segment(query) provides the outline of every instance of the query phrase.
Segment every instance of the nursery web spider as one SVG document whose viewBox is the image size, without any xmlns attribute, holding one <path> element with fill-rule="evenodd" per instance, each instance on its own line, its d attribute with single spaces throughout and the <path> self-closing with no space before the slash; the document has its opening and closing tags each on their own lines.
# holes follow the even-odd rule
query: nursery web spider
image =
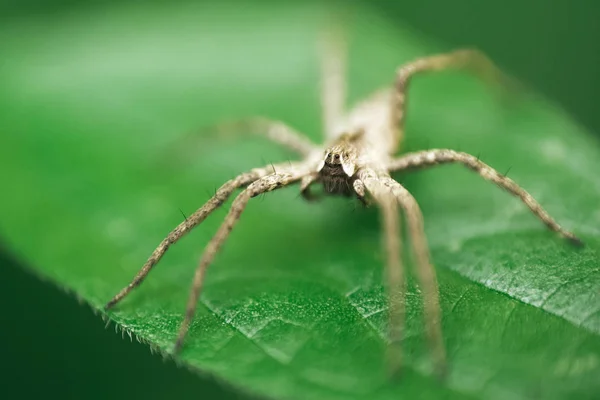
<svg viewBox="0 0 600 400">
<path fill-rule="evenodd" d="M 304 198 L 312 200 L 311 185 L 322 184 L 325 194 L 356 197 L 365 203 L 374 203 L 381 208 L 382 234 L 387 260 L 386 268 L 389 312 L 389 349 L 396 349 L 388 355 L 391 371 L 399 369 L 401 363 L 399 343 L 403 335 L 406 287 L 401 260 L 401 249 L 399 207 L 405 216 L 416 264 L 417 278 L 423 294 L 426 333 L 437 371 L 445 371 L 446 357 L 442 335 L 438 287 L 423 227 L 423 217 L 417 201 L 405 188 L 391 177 L 389 173 L 450 163 L 461 164 L 521 200 L 547 227 L 575 244 L 582 242 L 572 233 L 563 229 L 541 206 L 533 197 L 513 181 L 470 154 L 448 149 L 433 149 L 405 154 L 398 158 L 394 157 L 403 136 L 406 111 L 407 91 L 412 78 L 420 74 L 452 68 L 466 70 L 487 81 L 497 81 L 503 76 L 499 69 L 483 54 L 475 50 L 467 49 L 417 59 L 397 68 L 393 86 L 376 92 L 346 113 L 345 46 L 340 34 L 331 30 L 322 42 L 322 71 L 321 96 L 325 142 L 323 146 L 316 145 L 284 123 L 263 118 L 252 118 L 235 126 L 240 129 L 261 135 L 294 151 L 302 157 L 302 161 L 278 164 L 250 170 L 224 183 L 206 203 L 173 230 L 158 246 L 131 282 L 106 304 L 105 310 L 115 306 L 142 282 L 168 249 L 226 201 L 236 189 L 241 189 L 219 229 L 206 247 L 195 273 L 185 313 L 174 348 L 175 353 L 181 349 L 196 308 L 208 267 L 240 217 L 250 199 L 258 195 L 297 183 Z"/>
</svg>

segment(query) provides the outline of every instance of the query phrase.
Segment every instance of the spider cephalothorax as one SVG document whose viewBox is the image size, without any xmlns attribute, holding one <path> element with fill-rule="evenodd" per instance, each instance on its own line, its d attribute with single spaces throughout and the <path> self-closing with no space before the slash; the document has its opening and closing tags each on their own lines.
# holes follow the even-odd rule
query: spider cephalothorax
<svg viewBox="0 0 600 400">
<path fill-rule="evenodd" d="M 398 350 L 389 353 L 391 369 L 397 369 L 401 362 L 399 344 L 403 338 L 406 286 L 402 265 L 399 217 L 399 210 L 403 212 L 410 236 L 416 274 L 422 291 L 426 332 L 438 371 L 444 371 L 446 357 L 441 326 L 441 315 L 435 270 L 432 265 L 423 225 L 423 217 L 417 202 L 409 191 L 391 177 L 390 173 L 450 163 L 461 164 L 518 198 L 551 230 L 577 244 L 581 243 L 577 237 L 560 226 L 533 197 L 509 178 L 501 174 L 474 156 L 448 149 L 434 149 L 410 153 L 394 158 L 403 135 L 407 88 L 412 77 L 420 73 L 451 68 L 465 68 L 486 79 L 492 76 L 502 76 L 489 59 L 477 51 L 463 50 L 418 59 L 397 69 L 394 85 L 376 93 L 347 112 L 344 108 L 345 98 L 344 59 L 340 40 L 326 40 L 323 55 L 322 105 L 324 110 L 324 128 L 327 145 L 320 148 L 282 122 L 257 117 L 242 125 L 244 130 L 260 134 L 295 151 L 304 160 L 266 166 L 245 172 L 225 183 L 212 198 L 172 231 L 158 246 L 130 284 L 121 290 L 104 308 L 109 309 L 120 301 L 142 282 L 172 244 L 189 232 L 229 198 L 235 190 L 241 189 L 224 221 L 207 246 L 196 270 L 186 310 L 175 346 L 175 352 L 180 350 L 194 314 L 208 267 L 240 217 L 250 199 L 264 193 L 297 183 L 304 197 L 311 198 L 309 188 L 313 183 L 322 183 L 326 194 L 355 195 L 364 202 L 366 194 L 381 209 L 382 223 L 382 237 L 386 254 L 386 284 L 388 292 L 390 349 Z M 340 134 L 339 126 L 346 126 L 345 132 Z"/>
<path fill-rule="evenodd" d="M 319 179 L 322 183 L 326 193 L 331 194 L 349 196 L 354 193 L 353 187 L 353 183 L 355 179 L 355 173 L 357 169 L 357 156 L 358 152 L 356 146 L 357 135 L 346 134 L 342 134 L 338 140 L 324 152 L 324 158 L 318 163 L 317 171 L 319 175 Z"/>
</svg>

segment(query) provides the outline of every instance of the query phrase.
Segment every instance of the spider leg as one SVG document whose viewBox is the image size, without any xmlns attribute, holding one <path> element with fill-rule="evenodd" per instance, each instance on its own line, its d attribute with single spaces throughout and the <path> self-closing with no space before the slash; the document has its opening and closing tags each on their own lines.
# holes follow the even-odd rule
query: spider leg
<svg viewBox="0 0 600 400">
<path fill-rule="evenodd" d="M 358 179 L 356 179 L 353 183 L 353 187 L 354 191 L 356 194 L 358 199 L 362 204 L 365 208 L 366 207 L 370 206 L 370 202 L 367 198 L 366 195 L 365 186 L 362 180 Z"/>
<path fill-rule="evenodd" d="M 171 245 L 176 243 L 180 239 L 203 221 L 210 213 L 223 204 L 236 189 L 247 186 L 258 179 L 262 178 L 272 173 L 276 170 L 290 168 L 290 164 L 279 164 L 279 165 L 253 169 L 249 172 L 244 173 L 229 181 L 222 185 L 211 199 L 170 232 L 168 236 L 160 243 L 137 274 L 132 281 L 119 292 L 104 306 L 105 310 L 110 309 L 124 298 L 136 287 L 141 284 L 150 271 L 159 261 Z"/>
<path fill-rule="evenodd" d="M 189 133 L 175 143 L 175 150 L 184 150 L 190 147 L 191 143 L 199 138 L 215 134 L 222 137 L 226 137 L 235 133 L 248 133 L 259 136 L 262 136 L 294 152 L 303 157 L 307 156 L 314 151 L 316 146 L 306 137 L 294 129 L 283 122 L 261 117 L 253 117 L 244 119 L 224 121 L 211 126 L 205 127 L 193 132 Z"/>
<path fill-rule="evenodd" d="M 344 112 L 346 97 L 346 56 L 347 50 L 342 27 L 338 24 L 330 26 L 322 32 L 320 43 L 321 73 L 321 103 L 323 111 L 323 129 L 327 139 L 334 139 L 339 132 L 336 131 L 336 126 L 342 119 Z"/>
<path fill-rule="evenodd" d="M 505 74 L 483 53 L 474 49 L 462 49 L 451 52 L 420 58 L 399 67 L 396 73 L 395 88 L 395 92 L 392 98 L 392 108 L 390 124 L 394 127 L 398 127 L 398 140 L 403 137 L 404 126 L 407 103 L 407 93 L 410 82 L 413 77 L 422 73 L 440 71 L 448 69 L 457 69 L 466 70 L 472 73 L 484 81 L 495 86 L 505 87 L 514 86 L 514 82 Z"/>
<path fill-rule="evenodd" d="M 370 169 L 364 169 L 358 172 L 359 179 L 354 181 L 354 188 L 360 198 L 365 198 L 365 187 L 381 209 L 382 228 L 382 242 L 387 260 L 386 266 L 388 301 L 388 316 L 389 320 L 388 331 L 388 338 L 389 342 L 387 358 L 389 375 L 394 375 L 398 373 L 402 364 L 401 343 L 405 320 L 405 307 L 406 285 L 401 259 L 401 242 L 397 201 L 390 187 L 385 185 L 378 177 L 375 171 Z"/>
<path fill-rule="evenodd" d="M 385 172 L 377 173 L 373 170 L 365 169 L 359 173 L 359 177 L 364 183 L 367 190 L 377 198 L 377 193 L 382 192 L 384 187 L 388 191 L 402 208 L 407 220 L 413 251 L 417 264 L 417 277 L 423 293 L 424 312 L 426 331 L 438 374 L 444 376 L 446 368 L 446 357 L 441 328 L 441 314 L 439 302 L 438 286 L 434 269 L 430 261 L 430 255 L 424 231 L 422 214 L 416 200 L 404 187 L 394 180 Z M 397 230 L 397 225 L 385 229 L 386 236 L 393 234 L 389 229 L 393 228 Z M 404 287 L 403 277 L 388 276 L 392 279 L 400 279 Z M 406 290 L 403 286 L 403 302 Z M 402 304 L 402 317 L 404 313 L 404 304 Z M 383 224 L 391 224 L 388 220 Z M 398 301 L 391 297 L 390 301 Z M 388 217 L 383 213 L 384 218 Z M 388 255 L 390 251 L 388 246 Z"/>
<path fill-rule="evenodd" d="M 318 200 L 320 196 L 317 196 L 312 193 L 310 189 L 310 186 L 318 181 L 318 173 L 312 173 L 303 177 L 300 183 L 300 193 L 305 200 L 310 201 L 314 201 Z"/>
<path fill-rule="evenodd" d="M 235 224 L 236 224 L 250 199 L 261 194 L 287 186 L 298 181 L 308 173 L 307 170 L 299 167 L 288 168 L 288 169 L 283 168 L 279 171 L 270 175 L 265 176 L 253 182 L 235 198 L 229 211 L 223 222 L 216 233 L 206 247 L 195 273 L 186 309 L 184 320 L 182 321 L 174 349 L 175 354 L 180 351 L 186 335 L 195 312 L 205 277 L 208 267 L 213 260 L 216 254 L 228 237 Z"/>
<path fill-rule="evenodd" d="M 495 184 L 520 199 L 529 208 L 531 212 L 547 226 L 551 230 L 557 233 L 574 244 L 580 246 L 584 243 L 572 233 L 561 227 L 542 207 L 530 194 L 509 178 L 499 173 L 494 169 L 481 161 L 478 158 L 466 153 L 445 149 L 431 149 L 433 150 L 421 151 L 407 154 L 397 159 L 391 161 L 388 166 L 390 171 L 398 171 L 450 163 L 458 163 L 463 165 L 475 172 L 485 179 Z"/>
<path fill-rule="evenodd" d="M 444 376 L 446 372 L 446 357 L 441 328 L 441 312 L 439 300 L 439 290 L 435 271 L 430 260 L 430 254 L 424 230 L 422 213 L 418 204 L 412 195 L 401 185 L 390 177 L 385 177 L 384 179 L 392 188 L 394 194 L 406 215 L 413 251 L 417 264 L 417 276 L 423 295 L 425 327 L 438 375 Z"/>
</svg>

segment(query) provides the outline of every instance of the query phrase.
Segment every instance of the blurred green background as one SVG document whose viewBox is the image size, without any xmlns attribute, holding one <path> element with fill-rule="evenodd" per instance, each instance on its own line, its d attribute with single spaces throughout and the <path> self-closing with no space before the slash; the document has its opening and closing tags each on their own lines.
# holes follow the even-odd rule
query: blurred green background
<svg viewBox="0 0 600 400">
<path fill-rule="evenodd" d="M 52 397 L 63 398 L 123 398 L 132 396 L 150 398 L 238 398 L 237 394 L 210 379 L 177 368 L 173 363 L 151 355 L 146 347 L 114 333 L 113 327 L 106 330 L 100 318 L 92 314 L 87 306 L 78 304 L 73 298 L 28 273 L 26 265 L 21 265 L 10 253 L 10 249 L 0 248 L 0 297 L 3 308 L 0 327 L 3 347 L 0 351 L 2 392 L 10 398 Z M 410 26 L 450 46 L 474 45 L 485 51 L 502 66 L 535 90 L 563 106 L 572 116 L 596 134 L 600 131 L 600 114 L 595 111 L 600 97 L 599 5 L 591 1 L 581 0 L 577 2 L 542 0 L 490 2 L 471 0 L 444 1 L 440 0 L 394 1 L 374 0 L 366 2 L 388 18 Z M 33 17 L 51 19 L 55 16 L 82 7 L 92 7 L 100 13 L 106 1 L 98 0 L 88 1 L 83 5 L 73 0 L 51 2 L 37 0 L 0 2 L 0 24 Z M 47 337 L 46 343 L 35 340 L 42 334 Z M 117 362 L 115 354 L 127 362 Z"/>
</svg>

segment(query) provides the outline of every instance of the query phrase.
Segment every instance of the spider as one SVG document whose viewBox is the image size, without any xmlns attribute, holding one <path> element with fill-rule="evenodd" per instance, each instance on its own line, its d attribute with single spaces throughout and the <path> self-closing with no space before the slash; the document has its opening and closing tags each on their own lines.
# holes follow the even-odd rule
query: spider
<svg viewBox="0 0 600 400">
<path fill-rule="evenodd" d="M 355 196 L 366 205 L 374 203 L 381 208 L 382 237 L 387 259 L 386 271 L 389 317 L 388 336 L 389 364 L 392 371 L 398 371 L 401 365 L 400 342 L 403 336 L 406 286 L 401 260 L 400 209 L 406 219 L 416 265 L 417 278 L 423 294 L 425 330 L 434 363 L 442 375 L 446 367 L 446 354 L 442 334 L 438 288 L 435 271 L 432 266 L 423 224 L 423 217 L 417 201 L 403 186 L 391 177 L 390 173 L 453 163 L 461 164 L 521 200 L 548 228 L 577 245 L 583 244 L 574 234 L 562 228 L 531 195 L 510 179 L 470 154 L 449 149 L 434 149 L 409 153 L 394 158 L 403 137 L 408 87 L 413 77 L 424 73 L 452 69 L 466 70 L 487 81 L 501 82 L 504 76 L 488 57 L 475 49 L 466 49 L 420 58 L 398 67 L 393 86 L 378 91 L 345 113 L 345 46 L 340 34 L 331 29 L 322 42 L 321 61 L 321 99 L 325 145 L 317 146 L 283 122 L 258 117 L 232 124 L 238 129 L 261 135 L 292 150 L 302 157 L 302 161 L 288 162 L 250 170 L 224 183 L 208 201 L 169 233 L 153 252 L 134 279 L 106 304 L 105 310 L 112 308 L 141 283 L 170 247 L 204 220 L 212 212 L 219 207 L 238 189 L 243 189 L 234 200 L 225 219 L 205 249 L 195 273 L 185 313 L 174 347 L 174 354 L 180 351 L 194 315 L 208 267 L 236 224 L 251 198 L 294 184 L 299 184 L 302 196 L 309 201 L 316 198 L 310 190 L 312 185 L 321 184 L 325 195 Z"/>
</svg>

